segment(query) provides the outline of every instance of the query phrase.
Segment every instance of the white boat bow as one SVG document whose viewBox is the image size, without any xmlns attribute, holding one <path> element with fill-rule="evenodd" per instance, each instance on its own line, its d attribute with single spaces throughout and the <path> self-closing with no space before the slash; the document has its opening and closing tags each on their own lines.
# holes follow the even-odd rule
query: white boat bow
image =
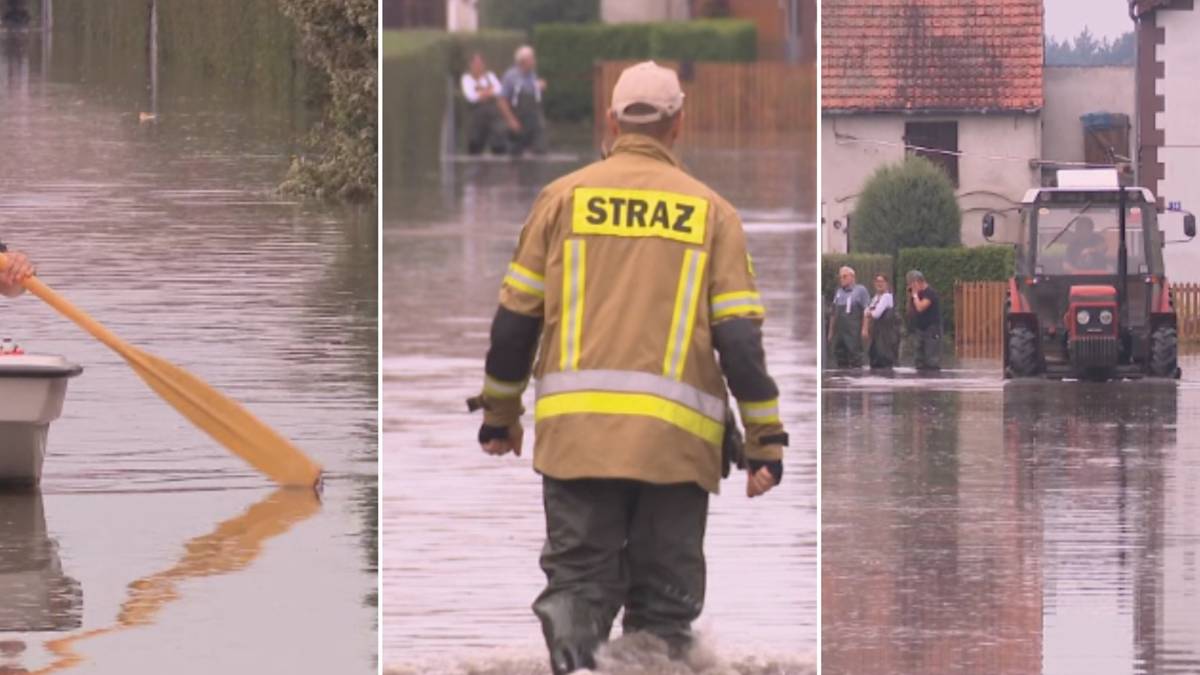
<svg viewBox="0 0 1200 675">
<path fill-rule="evenodd" d="M 0 484 L 13 485 L 36 485 L 40 482 L 45 455 L 49 424 L 61 416 L 68 380 L 82 373 L 82 367 L 69 362 L 62 356 L 21 354 L 0 354 Z"/>
</svg>

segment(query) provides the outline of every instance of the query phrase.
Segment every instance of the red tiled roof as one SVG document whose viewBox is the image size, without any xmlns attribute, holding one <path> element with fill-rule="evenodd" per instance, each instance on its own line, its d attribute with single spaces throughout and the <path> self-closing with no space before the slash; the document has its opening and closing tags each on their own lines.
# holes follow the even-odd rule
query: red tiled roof
<svg viewBox="0 0 1200 675">
<path fill-rule="evenodd" d="M 823 0 L 822 6 L 822 108 L 827 111 L 1027 111 L 1043 107 L 1043 0 Z"/>
</svg>

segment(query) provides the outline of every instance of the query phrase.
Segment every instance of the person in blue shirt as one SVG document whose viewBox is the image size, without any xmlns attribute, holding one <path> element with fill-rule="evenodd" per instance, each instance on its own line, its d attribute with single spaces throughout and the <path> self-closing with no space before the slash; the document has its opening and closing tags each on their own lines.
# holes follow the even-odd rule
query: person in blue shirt
<svg viewBox="0 0 1200 675">
<path fill-rule="evenodd" d="M 851 267 L 843 266 L 839 271 L 839 286 L 835 292 L 830 320 L 829 337 L 831 350 L 838 368 L 861 368 L 863 364 L 863 317 L 871 299 L 867 289 L 856 282 L 856 273 Z"/>
<path fill-rule="evenodd" d="M 514 65 L 506 71 L 501 80 L 501 95 L 498 102 L 510 133 L 510 153 L 517 158 L 530 150 L 538 154 L 545 152 L 544 127 L 542 108 L 542 95 L 546 87 L 546 82 L 538 77 L 536 69 L 536 57 L 532 47 L 524 45 L 515 50 Z"/>
</svg>

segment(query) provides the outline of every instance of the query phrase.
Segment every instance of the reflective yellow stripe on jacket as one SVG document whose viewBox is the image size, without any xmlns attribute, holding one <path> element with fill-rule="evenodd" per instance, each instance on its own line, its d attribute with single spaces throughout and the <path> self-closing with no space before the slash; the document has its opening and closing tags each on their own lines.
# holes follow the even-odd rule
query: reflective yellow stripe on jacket
<svg viewBox="0 0 1200 675">
<path fill-rule="evenodd" d="M 502 281 L 521 291 L 539 298 L 544 298 L 545 292 L 544 277 L 514 262 L 509 265 L 508 271 Z"/>
<path fill-rule="evenodd" d="M 663 375 L 681 381 L 695 323 L 695 318 L 707 256 L 704 251 L 689 248 L 685 253 L 679 278 L 673 315 L 663 367 Z"/>
<path fill-rule="evenodd" d="M 716 321 L 727 317 L 764 317 L 766 312 L 758 292 L 754 291 L 739 291 L 728 293 L 720 294 L 713 297 L 711 307 L 712 320 Z"/>
<path fill-rule="evenodd" d="M 654 374 L 637 371 L 605 370 L 585 370 L 581 371 L 549 373 L 536 384 L 537 399 L 535 414 L 536 421 L 569 414 L 611 414 L 644 416 L 662 420 L 694 435 L 715 446 L 721 443 L 724 432 L 725 401 L 682 382 Z"/>
<path fill-rule="evenodd" d="M 513 382 L 504 381 L 485 375 L 484 387 L 483 389 L 485 394 L 495 399 L 517 398 L 521 396 L 527 385 L 527 381 Z"/>
<path fill-rule="evenodd" d="M 586 242 L 582 239 L 569 239 L 564 242 L 564 260 L 562 318 L 560 329 L 560 369 L 565 371 L 578 369 L 580 359 L 584 294 L 586 276 Z"/>
<path fill-rule="evenodd" d="M 766 401 L 754 402 L 739 402 L 738 406 L 743 425 L 758 424 L 780 424 L 780 416 L 778 398 Z"/>
</svg>

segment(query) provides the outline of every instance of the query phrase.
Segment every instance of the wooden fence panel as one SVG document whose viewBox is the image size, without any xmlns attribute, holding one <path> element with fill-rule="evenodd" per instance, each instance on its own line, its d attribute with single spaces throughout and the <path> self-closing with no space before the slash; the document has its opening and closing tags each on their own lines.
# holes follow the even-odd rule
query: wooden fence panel
<svg viewBox="0 0 1200 675">
<path fill-rule="evenodd" d="M 955 284 L 955 340 L 956 352 L 960 355 L 983 357 L 1000 356 L 1003 348 L 1003 312 L 1006 282 L 960 282 Z M 1181 343 L 1200 344 L 1200 284 L 1172 284 L 1171 288 L 1177 317 L 1179 339 Z"/>
<path fill-rule="evenodd" d="M 1185 342 L 1194 343 L 1200 342 L 1200 284 L 1172 284 L 1171 288 L 1174 305 L 1176 310 L 1179 339 L 1181 343 Z"/>
<path fill-rule="evenodd" d="M 1003 311 L 1007 282 L 1001 281 L 986 281 L 982 282 L 959 282 L 955 284 L 955 342 L 956 354 L 969 357 L 994 358 L 1001 356 L 1003 347 Z"/>
<path fill-rule="evenodd" d="M 770 145 L 773 137 L 815 136 L 817 127 L 816 74 L 815 65 L 765 61 L 745 63 L 693 62 L 680 77 L 686 99 L 681 143 L 736 146 L 755 144 Z M 622 70 L 635 62 L 629 61 L 603 61 L 596 64 L 593 80 L 595 132 L 598 142 L 606 135 L 606 116 L 610 105 L 612 89 Z M 663 65 L 679 70 L 680 63 L 661 61 Z"/>
</svg>

